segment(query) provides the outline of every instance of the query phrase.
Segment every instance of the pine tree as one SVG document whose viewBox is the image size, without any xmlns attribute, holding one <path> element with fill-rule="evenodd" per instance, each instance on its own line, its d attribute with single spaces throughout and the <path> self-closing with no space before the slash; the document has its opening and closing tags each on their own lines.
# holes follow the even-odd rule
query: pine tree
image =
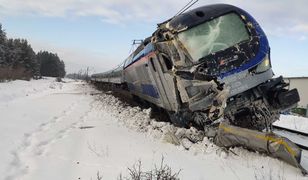
<svg viewBox="0 0 308 180">
<path fill-rule="evenodd" d="M 0 23 L 0 80 L 13 79 L 29 79 L 32 77 L 37 77 L 41 74 L 45 76 L 60 77 L 65 77 L 65 65 L 63 61 L 59 58 L 57 54 L 50 53 L 46 51 L 40 51 L 37 55 L 33 50 L 31 46 L 26 39 L 7 39 L 5 31 L 2 29 L 2 25 Z"/>
<path fill-rule="evenodd" d="M 0 66 L 4 66 L 6 63 L 5 59 L 6 47 L 6 34 L 4 30 L 3 31 L 2 26 L 0 23 Z"/>
<path fill-rule="evenodd" d="M 46 51 L 40 51 L 37 55 L 38 60 L 40 64 L 40 72 L 42 76 L 59 77 L 64 77 L 65 75 L 65 65 L 63 61 L 61 61 L 57 54 L 50 53 Z"/>
</svg>

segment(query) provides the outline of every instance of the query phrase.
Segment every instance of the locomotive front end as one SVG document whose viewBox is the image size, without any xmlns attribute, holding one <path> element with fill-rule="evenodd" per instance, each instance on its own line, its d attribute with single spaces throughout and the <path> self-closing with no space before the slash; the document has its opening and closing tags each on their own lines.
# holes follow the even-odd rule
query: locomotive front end
<svg viewBox="0 0 308 180">
<path fill-rule="evenodd" d="M 203 135 L 213 139 L 217 145 L 226 147 L 241 146 L 277 157 L 292 165 L 301 169 L 304 174 L 308 172 L 301 166 L 301 149 L 291 141 L 286 138 L 276 135 L 272 130 L 272 123 L 278 119 L 280 112 L 292 108 L 300 100 L 296 89 L 289 90 L 282 77 L 273 78 L 274 74 L 271 67 L 269 43 L 265 34 L 257 22 L 246 12 L 234 6 L 221 4 L 200 7 L 178 15 L 158 25 L 157 30 L 149 37 L 141 41 L 137 49 L 117 68 L 105 73 L 97 74 L 92 76 L 92 81 L 110 90 L 121 89 L 135 101 L 148 107 L 152 107 L 158 112 L 168 115 L 173 124 L 184 127 L 195 127 L 203 131 Z"/>
<path fill-rule="evenodd" d="M 173 63 L 173 71 L 179 96 L 180 108 L 170 116 L 176 124 L 187 126 L 194 125 L 204 130 L 207 137 L 212 137 L 217 145 L 226 147 L 239 146 L 244 146 L 249 149 L 256 150 L 281 159 L 286 162 L 301 169 L 304 174 L 308 172 L 301 166 L 301 149 L 288 139 L 277 135 L 272 132 L 272 123 L 279 119 L 279 113 L 295 106 L 300 99 L 296 89 L 289 90 L 282 77 L 273 78 L 274 74 L 272 70 L 270 58 L 270 50 L 267 37 L 257 22 L 246 12 L 236 7 L 229 5 L 220 4 L 201 7 L 175 17 L 160 25 L 153 38 L 158 51 L 165 54 Z"/>
<path fill-rule="evenodd" d="M 211 123 L 222 116 L 236 126 L 253 129 L 262 130 L 266 128 L 270 128 L 272 123 L 279 118 L 279 113 L 282 111 L 292 107 L 300 100 L 296 89 L 290 91 L 286 88 L 288 84 L 284 83 L 282 77 L 272 79 L 274 74 L 271 67 L 270 56 L 270 48 L 265 34 L 257 22 L 246 12 L 236 7 L 229 5 L 219 4 L 208 6 L 200 7 L 175 17 L 168 21 L 160 25 L 153 38 L 156 44 L 158 50 L 166 54 L 172 61 L 174 65 L 173 71 L 176 76 L 176 82 L 184 113 L 176 113 L 181 116 L 182 121 L 189 121 L 187 117 L 193 117 L 193 122 L 202 126 Z"/>
</svg>

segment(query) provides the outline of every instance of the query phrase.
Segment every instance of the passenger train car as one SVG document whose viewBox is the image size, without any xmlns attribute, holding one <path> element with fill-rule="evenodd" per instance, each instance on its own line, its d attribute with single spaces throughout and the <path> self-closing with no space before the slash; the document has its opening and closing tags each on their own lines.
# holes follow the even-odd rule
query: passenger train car
<svg viewBox="0 0 308 180">
<path fill-rule="evenodd" d="M 282 77 L 274 78 L 270 58 L 270 48 L 266 35 L 254 18 L 243 10 L 231 5 L 217 4 L 200 7 L 178 15 L 158 25 L 157 29 L 150 37 L 146 38 L 132 54 L 118 67 L 108 72 L 92 75 L 91 79 L 93 83 L 126 90 L 135 97 L 165 110 L 175 124 L 182 126 L 196 125 L 202 127 L 211 124 L 221 117 L 227 119 L 234 125 L 246 128 L 261 130 L 271 127 L 272 122 L 279 118 L 279 112 L 292 107 L 300 100 L 296 89 L 289 90 Z"/>
</svg>

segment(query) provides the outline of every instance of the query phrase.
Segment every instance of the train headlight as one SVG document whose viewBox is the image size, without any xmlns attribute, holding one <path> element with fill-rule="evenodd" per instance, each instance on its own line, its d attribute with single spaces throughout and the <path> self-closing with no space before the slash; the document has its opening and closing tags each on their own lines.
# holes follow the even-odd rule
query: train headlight
<svg viewBox="0 0 308 180">
<path fill-rule="evenodd" d="M 256 71 L 256 73 L 261 73 L 266 71 L 271 68 L 270 60 L 268 54 L 267 54 L 261 63 L 257 66 Z"/>
</svg>

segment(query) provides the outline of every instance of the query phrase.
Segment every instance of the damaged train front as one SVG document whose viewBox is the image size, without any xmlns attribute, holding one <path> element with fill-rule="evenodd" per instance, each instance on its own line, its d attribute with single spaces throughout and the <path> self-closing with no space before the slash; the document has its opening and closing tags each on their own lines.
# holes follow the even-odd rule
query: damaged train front
<svg viewBox="0 0 308 180">
<path fill-rule="evenodd" d="M 241 146 L 266 153 L 279 158 L 295 166 L 300 168 L 301 149 L 285 138 L 279 137 L 271 132 L 271 126 L 273 122 L 279 119 L 279 113 L 295 106 L 300 99 L 296 89 L 289 90 L 282 77 L 274 78 L 270 60 L 270 50 L 267 38 L 260 26 L 249 14 L 242 10 L 233 6 L 217 5 L 210 7 L 201 7 L 175 17 L 168 21 L 159 25 L 158 29 L 153 35 L 152 41 L 155 42 L 158 51 L 165 54 L 173 62 L 173 71 L 178 95 L 179 107 L 171 116 L 177 124 L 188 126 L 193 125 L 203 129 L 208 136 L 214 137 L 218 145 L 226 147 Z"/>
<path fill-rule="evenodd" d="M 279 113 L 296 105 L 299 100 L 299 96 L 296 89 L 289 90 L 282 77 L 274 78 L 270 60 L 270 48 L 265 34 L 257 22 L 246 12 L 233 6 L 216 5 L 212 7 L 201 7 L 183 14 L 170 20 L 160 25 L 153 38 L 156 43 L 157 49 L 171 59 L 173 64 L 173 70 L 180 99 L 181 107 L 179 111 L 187 111 L 192 113 L 193 117 L 203 116 L 204 121 L 214 121 L 219 118 L 224 116 L 231 124 L 245 128 L 254 129 L 260 131 L 264 129 L 270 130 L 272 123 L 279 118 Z M 197 123 L 207 124 L 209 122 L 200 122 L 197 117 Z"/>
</svg>

